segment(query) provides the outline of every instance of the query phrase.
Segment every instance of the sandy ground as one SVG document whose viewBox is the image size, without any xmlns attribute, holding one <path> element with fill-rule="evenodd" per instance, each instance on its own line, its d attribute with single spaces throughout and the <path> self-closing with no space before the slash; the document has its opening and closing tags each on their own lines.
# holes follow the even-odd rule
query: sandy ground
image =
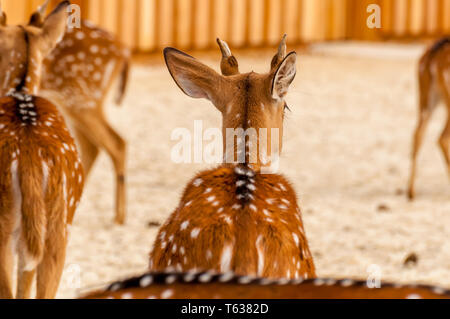
<svg viewBox="0 0 450 319">
<path fill-rule="evenodd" d="M 306 230 L 320 276 L 368 278 L 370 268 L 380 271 L 382 280 L 429 283 L 450 287 L 450 186 L 442 158 L 436 143 L 446 115 L 443 107 L 436 113 L 421 155 L 418 182 L 418 201 L 409 204 L 404 195 L 409 171 L 409 158 L 412 134 L 416 119 L 416 63 L 423 46 L 364 45 L 354 44 L 319 45 L 312 51 L 300 53 L 299 73 L 287 100 L 292 110 L 286 122 L 285 145 L 281 171 L 295 184 L 303 212 Z M 75 297 L 86 290 L 146 270 L 148 257 L 157 229 L 148 225 L 152 221 L 163 222 L 175 207 L 186 183 L 197 171 L 212 166 L 205 164 L 175 164 L 170 159 L 171 148 L 177 143 L 171 140 L 172 130 L 180 126 L 193 130 L 193 120 L 204 120 L 204 127 L 220 127 L 220 115 L 209 102 L 189 99 L 176 87 L 160 58 L 134 65 L 128 97 L 122 108 L 108 107 L 108 118 L 129 142 L 128 180 L 129 218 L 126 227 L 113 226 L 113 183 L 112 166 L 105 153 L 100 157 L 87 184 L 83 201 L 77 213 L 69 247 L 66 268 L 58 296 L 64 298 Z M 237 52 L 242 71 L 265 72 L 268 68 L 273 52 Z M 218 68 L 219 53 L 196 55 L 209 65 Z M 413 253 L 417 255 L 418 263 L 411 267 L 404 267 L 404 258 Z"/>
</svg>

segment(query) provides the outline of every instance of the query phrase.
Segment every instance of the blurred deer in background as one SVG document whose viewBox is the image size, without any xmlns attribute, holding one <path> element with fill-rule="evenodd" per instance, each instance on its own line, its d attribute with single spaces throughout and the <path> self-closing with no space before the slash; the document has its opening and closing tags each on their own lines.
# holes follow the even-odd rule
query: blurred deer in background
<svg viewBox="0 0 450 319">
<path fill-rule="evenodd" d="M 55 106 L 43 98 L 36 96 L 39 89 L 42 64 L 43 60 L 62 38 L 66 27 L 68 1 L 64 1 L 47 17 L 40 28 L 32 26 L 6 26 L 6 15 L 2 12 L 3 19 L 0 28 L 0 39 L 1 69 L 6 71 L 0 74 L 1 84 L 0 113 L 0 298 L 13 298 L 11 282 L 14 254 L 19 254 L 18 271 L 17 298 L 29 298 L 32 281 L 37 273 L 37 298 L 54 298 L 56 293 L 64 266 L 66 247 L 71 223 L 82 193 L 84 179 L 82 166 L 73 140 L 62 117 Z"/>
<path fill-rule="evenodd" d="M 231 273 L 225 274 L 203 273 L 150 273 L 142 276 L 119 282 L 114 283 L 105 290 L 92 293 L 83 298 L 88 299 L 226 299 L 230 300 L 238 298 L 243 299 L 450 299 L 450 291 L 441 288 L 416 285 L 408 285 L 382 284 L 381 288 L 369 288 L 366 281 L 357 281 L 349 279 L 339 280 L 334 279 L 292 280 L 283 279 L 277 280 L 235 276 Z"/>
<path fill-rule="evenodd" d="M 419 112 L 419 122 L 415 133 L 412 157 L 412 164 L 408 195 L 411 200 L 415 198 L 415 183 L 417 164 L 417 158 L 424 136 L 425 130 L 433 112 L 440 101 L 443 100 L 447 108 L 447 120 L 445 128 L 440 137 L 439 144 L 442 150 L 447 166 L 449 177 L 450 179 L 450 37 L 446 37 L 437 42 L 424 54 L 419 63 L 419 91 L 420 95 Z"/>
<path fill-rule="evenodd" d="M 124 46 L 109 33 L 85 21 L 81 21 L 81 28 L 68 28 L 65 36 L 44 62 L 41 86 L 42 94 L 60 107 L 62 112 L 68 117 L 79 147 L 86 175 L 88 175 L 101 149 L 105 150 L 111 158 L 114 165 L 116 177 L 116 208 L 115 223 L 124 224 L 126 217 L 126 142 L 111 126 L 105 118 L 103 109 L 107 96 L 115 82 L 120 77 L 119 91 L 116 98 L 116 103 L 120 104 L 123 99 L 128 80 L 130 53 Z M 42 26 L 49 0 L 48 0 L 31 16 L 29 25 L 38 27 Z"/>
<path fill-rule="evenodd" d="M 184 93 L 194 98 L 207 98 L 222 112 L 225 163 L 218 168 L 198 174 L 187 186 L 178 207 L 160 231 L 151 254 L 150 269 L 158 271 L 172 267 L 178 271 L 199 270 L 214 270 L 225 273 L 231 271 L 241 275 L 252 275 L 275 278 L 315 278 L 315 268 L 303 227 L 302 219 L 295 192 L 290 183 L 281 175 L 261 173 L 271 167 L 273 158 L 281 153 L 284 112 L 287 107 L 284 98 L 296 74 L 296 53 L 292 52 L 286 56 L 286 46 L 284 38 L 278 53 L 275 57 L 270 74 L 239 73 L 236 59 L 230 69 L 223 60 L 222 67 L 227 76 L 223 76 L 185 53 L 172 48 L 165 48 L 164 53 L 167 66 L 174 80 Z M 255 135 L 237 136 L 228 132 L 240 129 L 246 132 L 253 130 Z M 231 55 L 227 45 L 219 39 L 224 55 L 228 59 Z M 234 164 L 236 156 L 241 159 L 240 164 Z M 266 129 L 268 135 L 264 136 L 260 129 Z M 253 140 L 258 136 L 260 143 Z M 232 148 L 227 142 L 232 141 Z"/>
</svg>

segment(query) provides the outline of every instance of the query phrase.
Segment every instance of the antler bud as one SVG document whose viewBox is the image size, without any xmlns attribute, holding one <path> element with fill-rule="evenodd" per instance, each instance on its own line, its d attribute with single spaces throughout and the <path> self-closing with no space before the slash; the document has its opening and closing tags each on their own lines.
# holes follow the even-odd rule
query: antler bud
<svg viewBox="0 0 450 319">
<path fill-rule="evenodd" d="M 219 46 L 222 53 L 221 70 L 223 75 L 227 76 L 239 74 L 239 68 L 238 63 L 235 57 L 233 56 L 231 51 L 227 43 L 217 38 L 217 42 Z"/>
<path fill-rule="evenodd" d="M 277 67 L 284 59 L 286 56 L 287 50 L 286 39 L 287 41 L 287 36 L 285 33 L 278 48 L 278 52 L 274 57 L 271 64 L 271 68 L 273 69 Z"/>
<path fill-rule="evenodd" d="M 49 4 L 50 0 L 46 0 L 42 5 L 38 7 L 37 11 L 41 16 L 42 17 L 44 16 L 47 10 L 47 8 Z"/>
</svg>

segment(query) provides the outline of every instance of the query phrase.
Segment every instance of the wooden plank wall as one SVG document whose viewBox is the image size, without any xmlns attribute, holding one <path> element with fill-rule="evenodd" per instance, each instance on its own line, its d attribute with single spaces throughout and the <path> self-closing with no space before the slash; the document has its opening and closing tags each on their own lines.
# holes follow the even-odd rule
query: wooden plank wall
<svg viewBox="0 0 450 319">
<path fill-rule="evenodd" d="M 367 40 L 406 39 L 450 34 L 450 0 L 71 0 L 81 7 L 83 17 L 96 23 L 119 35 L 121 39 L 136 51 L 147 52 L 158 50 L 168 45 L 174 46 L 184 49 L 205 49 L 214 46 L 216 37 L 220 37 L 228 41 L 234 47 L 262 47 L 276 44 L 283 33 L 288 33 L 290 44 L 309 42 L 348 39 Z M 27 20 L 30 14 L 43 0 L 2 0 L 3 8 L 7 13 L 9 23 L 22 23 Z M 373 30 L 367 28 L 366 21 L 369 14 L 366 11 L 368 4 L 379 4 L 382 9 L 382 28 Z M 52 0 L 52 6 L 56 5 L 60 1 Z"/>
</svg>

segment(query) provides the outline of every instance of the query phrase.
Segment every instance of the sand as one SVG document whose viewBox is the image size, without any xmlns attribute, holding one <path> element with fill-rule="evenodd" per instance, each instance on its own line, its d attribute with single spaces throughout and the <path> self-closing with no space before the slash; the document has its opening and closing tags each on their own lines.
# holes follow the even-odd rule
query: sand
<svg viewBox="0 0 450 319">
<path fill-rule="evenodd" d="M 295 185 L 302 210 L 305 226 L 320 277 L 347 277 L 364 279 L 378 272 L 382 280 L 434 284 L 450 288 L 450 186 L 442 157 L 436 143 L 446 116 L 443 106 L 437 111 L 430 126 L 420 159 L 417 189 L 419 198 L 413 204 L 406 200 L 405 192 L 410 166 L 409 154 L 417 113 L 417 90 L 416 77 L 417 59 L 424 46 L 380 45 L 351 43 L 351 44 L 318 45 L 311 51 L 300 51 L 298 75 L 287 100 L 292 111 L 287 117 L 281 170 Z M 69 246 L 66 266 L 58 297 L 71 299 L 88 290 L 128 276 L 144 272 L 157 228 L 149 226 L 149 222 L 164 222 L 177 204 L 185 184 L 197 171 L 213 166 L 209 164 L 178 164 L 171 161 L 171 149 L 177 143 L 171 140 L 171 132 L 178 127 L 193 129 L 194 120 L 203 120 L 205 127 L 221 127 L 220 115 L 209 102 L 187 98 L 173 82 L 160 57 L 139 60 L 133 67 L 130 89 L 123 107 L 107 106 L 107 113 L 111 122 L 129 142 L 128 177 L 128 219 L 126 227 L 113 225 L 113 182 L 112 165 L 105 153 L 100 156 L 88 181 L 82 203 L 76 215 Z M 273 51 L 236 52 L 243 71 L 265 72 L 268 68 Z M 208 65 L 218 68 L 219 53 L 195 54 Z M 404 260 L 411 254 L 418 256 L 418 262 L 410 267 L 404 267 Z"/>
</svg>

